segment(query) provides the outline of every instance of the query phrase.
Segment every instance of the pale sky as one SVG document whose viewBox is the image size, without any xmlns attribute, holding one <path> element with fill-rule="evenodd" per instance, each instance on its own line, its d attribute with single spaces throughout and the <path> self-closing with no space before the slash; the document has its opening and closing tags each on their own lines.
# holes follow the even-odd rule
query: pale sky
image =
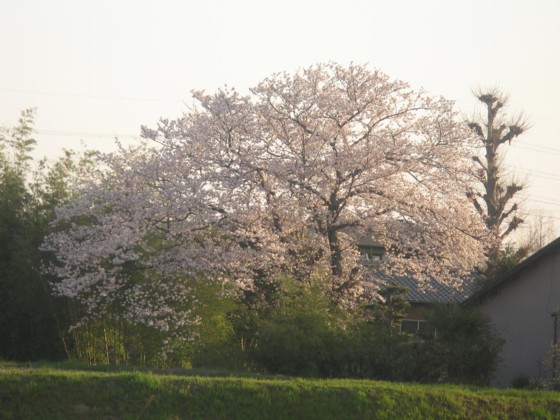
<svg viewBox="0 0 560 420">
<path fill-rule="evenodd" d="M 510 94 L 510 112 L 526 114 L 534 127 L 508 150 L 508 162 L 516 173 L 530 180 L 524 205 L 527 212 L 548 214 L 560 225 L 560 17 L 560 0 L 484 0 L 456 1 L 450 0 L 286 1 L 172 1 L 0 0 L 0 125 L 15 126 L 21 109 L 38 107 L 36 124 L 39 156 L 57 157 L 63 148 L 81 149 L 81 139 L 88 147 L 108 151 L 114 149 L 114 136 L 133 142 L 142 125 L 154 126 L 160 117 L 176 118 L 191 103 L 190 90 L 201 89 L 211 92 L 226 84 L 246 93 L 248 88 L 275 72 L 292 72 L 315 63 L 327 61 L 365 63 L 412 85 L 456 101 L 458 110 L 471 116 L 477 107 L 472 88 L 497 85 Z"/>
</svg>

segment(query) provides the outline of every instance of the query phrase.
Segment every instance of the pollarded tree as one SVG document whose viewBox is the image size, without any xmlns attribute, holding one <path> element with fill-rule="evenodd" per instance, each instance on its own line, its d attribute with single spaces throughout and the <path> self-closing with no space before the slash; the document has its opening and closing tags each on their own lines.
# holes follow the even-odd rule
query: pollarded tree
<svg viewBox="0 0 560 420">
<path fill-rule="evenodd" d="M 71 228 L 49 237 L 44 247 L 58 253 L 61 263 L 53 268 L 62 281 L 54 286 L 58 293 L 82 300 L 94 315 L 118 304 L 127 320 L 150 323 L 156 327 L 173 329 L 176 324 L 192 322 L 187 306 L 181 304 L 191 292 L 187 278 L 201 275 L 234 283 L 245 290 L 259 291 L 282 272 L 302 281 L 311 276 L 326 278 L 329 295 L 339 303 L 351 301 L 364 292 L 353 235 L 370 234 L 386 246 L 395 271 L 437 276 L 443 281 L 472 268 L 479 260 L 481 248 L 476 238 L 483 226 L 462 192 L 470 185 L 468 175 L 470 133 L 457 118 L 449 101 L 412 90 L 407 84 L 358 65 L 323 64 L 293 74 L 276 74 L 261 83 L 246 97 L 229 88 L 210 95 L 200 92 L 193 93 L 198 105 L 175 121 L 162 120 L 157 129 L 144 129 L 144 137 L 157 141 L 161 146 L 125 149 L 104 158 L 108 171 L 103 181 L 84 191 L 76 201 L 58 211 L 58 222 L 71 223 Z M 157 298 L 147 292 L 157 290 Z"/>
<path fill-rule="evenodd" d="M 487 91 L 479 91 L 474 93 L 485 108 L 485 116 L 477 119 L 468 124 L 479 139 L 479 145 L 483 147 L 485 152 L 484 157 L 474 156 L 473 160 L 477 167 L 474 172 L 481 188 L 468 190 L 467 195 L 492 235 L 486 247 L 487 265 L 485 273 L 489 276 L 498 265 L 503 242 L 507 236 L 517 229 L 523 220 L 518 214 L 518 203 L 514 201 L 514 196 L 524 188 L 523 183 L 512 179 L 506 179 L 503 164 L 504 153 L 501 146 L 512 141 L 527 130 L 529 126 L 523 117 L 519 116 L 511 118 L 503 114 L 509 98 L 495 88 Z"/>
</svg>

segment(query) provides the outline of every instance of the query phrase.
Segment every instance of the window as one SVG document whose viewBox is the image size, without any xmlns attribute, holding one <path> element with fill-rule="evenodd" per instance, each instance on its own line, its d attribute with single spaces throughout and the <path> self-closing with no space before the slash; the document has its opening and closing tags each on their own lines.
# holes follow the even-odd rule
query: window
<svg viewBox="0 0 560 420">
<path fill-rule="evenodd" d="M 383 248 L 372 246 L 360 246 L 359 249 L 361 258 L 368 261 L 381 261 L 383 256 Z"/>
<path fill-rule="evenodd" d="M 434 328 L 430 326 L 427 321 L 423 320 L 411 320 L 405 319 L 401 321 L 401 332 L 404 333 L 417 334 L 426 337 L 435 334 Z"/>
<path fill-rule="evenodd" d="M 427 324 L 427 322 L 426 321 L 416 320 L 406 320 L 406 319 L 401 321 L 401 332 L 406 333 L 410 333 L 414 334 L 420 331 L 421 329 L 421 324 Z"/>
</svg>

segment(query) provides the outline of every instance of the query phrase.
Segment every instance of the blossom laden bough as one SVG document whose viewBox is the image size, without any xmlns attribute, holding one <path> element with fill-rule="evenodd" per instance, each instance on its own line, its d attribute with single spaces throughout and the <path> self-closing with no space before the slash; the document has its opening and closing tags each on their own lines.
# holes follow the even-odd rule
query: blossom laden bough
<svg viewBox="0 0 560 420">
<path fill-rule="evenodd" d="M 280 271 L 302 281 L 311 276 L 327 276 L 330 296 L 341 304 L 355 301 L 365 290 L 355 249 L 356 236 L 369 234 L 384 245 L 391 260 L 391 270 L 446 280 L 471 270 L 483 253 L 477 238 L 485 231 L 463 192 L 473 180 L 468 177 L 473 136 L 455 114 L 451 102 L 411 89 L 407 84 L 360 65 L 342 66 L 330 63 L 313 66 L 293 74 L 277 74 L 266 79 L 244 96 L 229 88 L 210 95 L 200 91 L 193 93 L 198 105 L 176 120 L 162 120 L 156 129 L 143 129 L 144 136 L 158 143 L 129 148 L 105 156 L 106 177 L 80 194 L 73 202 L 59 210 L 57 222 L 72 226 L 48 237 L 44 247 L 57 253 L 60 264 L 52 268 L 61 281 L 53 286 L 58 293 L 83 301 L 93 314 L 116 306 L 122 315 L 164 330 L 176 323 L 187 326 L 190 313 L 183 303 L 194 302 L 187 279 L 201 276 L 224 279 L 243 288 L 258 287 L 255 279 L 272 278 Z"/>
</svg>

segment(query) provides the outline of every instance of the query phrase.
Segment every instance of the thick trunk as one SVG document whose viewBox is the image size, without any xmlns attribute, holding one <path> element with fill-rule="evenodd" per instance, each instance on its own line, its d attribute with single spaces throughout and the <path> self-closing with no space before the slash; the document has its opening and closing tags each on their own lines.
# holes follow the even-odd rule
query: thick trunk
<svg viewBox="0 0 560 420">
<path fill-rule="evenodd" d="M 338 237 L 338 231 L 332 228 L 329 228 L 327 234 L 328 232 L 328 240 L 329 244 L 331 268 L 331 272 L 333 276 L 333 282 L 337 278 L 341 277 L 343 273 L 343 258 L 342 251 Z"/>
</svg>

